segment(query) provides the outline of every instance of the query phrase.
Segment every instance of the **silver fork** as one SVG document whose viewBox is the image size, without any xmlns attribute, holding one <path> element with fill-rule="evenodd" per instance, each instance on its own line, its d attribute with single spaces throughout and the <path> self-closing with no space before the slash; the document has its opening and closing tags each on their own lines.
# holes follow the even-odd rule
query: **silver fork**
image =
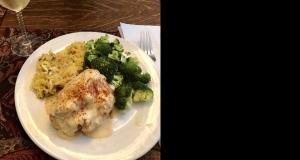
<svg viewBox="0 0 300 160">
<path fill-rule="evenodd" d="M 153 49 L 151 39 L 149 32 L 141 32 L 140 43 L 140 47 L 145 53 L 151 57 L 153 61 L 156 61 L 155 54 L 154 56 Z"/>
</svg>

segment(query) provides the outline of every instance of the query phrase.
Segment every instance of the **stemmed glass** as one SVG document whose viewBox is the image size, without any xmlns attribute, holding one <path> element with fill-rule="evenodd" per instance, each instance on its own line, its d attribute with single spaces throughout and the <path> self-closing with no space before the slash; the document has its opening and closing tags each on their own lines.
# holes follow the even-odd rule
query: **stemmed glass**
<svg viewBox="0 0 300 160">
<path fill-rule="evenodd" d="M 0 0 L 0 4 L 4 7 L 8 9 L 16 12 L 16 15 L 20 26 L 21 34 L 21 35 L 14 40 L 11 45 L 11 49 L 13 53 L 19 56 L 23 57 L 27 57 L 33 53 L 33 51 L 41 45 L 42 45 L 42 40 L 41 38 L 37 36 L 32 34 L 28 34 L 26 31 L 23 20 L 22 11 L 28 4 L 30 0 Z"/>
</svg>

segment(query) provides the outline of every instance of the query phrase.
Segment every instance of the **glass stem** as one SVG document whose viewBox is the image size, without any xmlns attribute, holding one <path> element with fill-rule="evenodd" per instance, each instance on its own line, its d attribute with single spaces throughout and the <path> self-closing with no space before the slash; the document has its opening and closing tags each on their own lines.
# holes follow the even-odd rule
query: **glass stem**
<svg viewBox="0 0 300 160">
<path fill-rule="evenodd" d="M 31 42 L 30 41 L 27 37 L 27 33 L 25 28 L 23 20 L 22 11 L 18 11 L 20 12 L 16 12 L 17 19 L 19 23 L 21 31 L 21 32 L 23 39 L 23 45 L 29 45 Z"/>
</svg>

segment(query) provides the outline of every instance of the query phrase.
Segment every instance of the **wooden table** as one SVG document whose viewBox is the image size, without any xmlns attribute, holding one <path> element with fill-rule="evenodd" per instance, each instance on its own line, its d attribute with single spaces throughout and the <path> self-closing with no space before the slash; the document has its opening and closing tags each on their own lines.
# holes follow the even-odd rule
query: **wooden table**
<svg viewBox="0 0 300 160">
<path fill-rule="evenodd" d="M 160 0 L 138 0 L 136 1 L 124 0 L 42 0 L 32 0 L 23 11 L 23 17 L 26 29 L 31 29 L 37 33 L 49 28 L 49 32 L 59 30 L 56 35 L 48 38 L 54 38 L 59 33 L 65 34 L 65 31 L 100 31 L 110 33 L 117 33 L 121 22 L 130 24 L 147 25 L 161 25 L 161 8 Z M 29 139 L 21 126 L 16 114 L 14 100 L 14 84 L 19 71 L 26 59 L 25 57 L 18 58 L 9 51 L 9 38 L 11 35 L 7 28 L 20 28 L 14 11 L 7 10 L 0 26 L 0 36 L 3 34 L 0 40 L 0 89 L 0 137 L 0 159 L 46 159 L 50 160 L 54 159 L 41 150 Z M 160 160 L 161 147 L 157 143 L 151 150 L 138 160 Z M 3 135 L 4 130 L 12 134 Z M 6 148 L 1 148 L 6 145 Z"/>
<path fill-rule="evenodd" d="M 41 29 L 51 29 L 74 30 L 100 30 L 112 32 L 117 30 L 117 28 L 120 24 L 120 22 L 132 24 L 149 25 L 160 25 L 161 8 L 160 0 L 119 0 L 44 0 L 31 0 L 27 6 L 23 11 L 23 17 L 26 28 Z M 8 10 L 1 24 L 0 33 L 2 33 L 5 27 L 19 27 L 15 12 Z"/>
</svg>

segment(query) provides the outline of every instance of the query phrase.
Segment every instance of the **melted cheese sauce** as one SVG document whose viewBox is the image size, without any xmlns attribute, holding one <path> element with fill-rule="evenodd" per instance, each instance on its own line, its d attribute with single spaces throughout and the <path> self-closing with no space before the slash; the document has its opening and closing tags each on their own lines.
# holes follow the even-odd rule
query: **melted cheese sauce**
<svg viewBox="0 0 300 160">
<path fill-rule="evenodd" d="M 110 118 L 114 118 L 118 112 L 119 110 L 115 107 L 113 107 L 112 111 L 110 113 Z"/>
<path fill-rule="evenodd" d="M 112 121 L 109 117 L 102 125 L 94 129 L 92 132 L 88 133 L 84 133 L 84 135 L 90 138 L 97 139 L 108 137 L 113 134 L 112 125 Z M 75 132 L 75 134 L 71 136 L 70 136 L 66 134 L 61 130 L 57 130 L 57 135 L 62 139 L 71 141 L 75 140 L 80 137 L 82 133 L 81 131 Z"/>
<path fill-rule="evenodd" d="M 75 132 L 75 134 L 71 136 L 67 135 L 62 131 L 61 130 L 57 130 L 57 135 L 61 138 L 65 140 L 67 140 L 71 141 L 77 139 L 79 136 L 80 138 L 81 132 Z"/>
<path fill-rule="evenodd" d="M 89 128 L 93 129 L 96 128 L 104 121 L 105 121 L 104 117 L 100 116 L 97 116 L 97 112 L 103 114 L 101 109 L 97 110 L 96 106 L 95 108 L 94 106 L 93 97 L 86 95 L 85 97 L 86 107 L 81 108 L 78 112 L 71 112 L 67 113 L 70 115 L 66 116 L 63 112 L 63 114 L 60 114 L 56 113 L 56 121 L 59 125 L 61 130 L 60 131 L 67 135 L 72 136 L 78 129 L 78 124 L 83 124 L 85 119 L 85 122 L 90 124 Z M 52 104 L 56 102 L 57 101 L 57 97 L 55 96 L 51 96 L 53 97 L 49 97 L 46 101 L 46 109 L 47 113 L 53 113 L 54 108 L 51 108 Z M 72 108 L 73 109 L 76 104 L 74 104 L 74 103 L 70 101 L 66 104 L 68 108 Z M 81 117 L 79 118 L 73 118 L 75 117 Z"/>
<path fill-rule="evenodd" d="M 88 133 L 84 133 L 83 135 L 87 136 L 87 137 L 95 139 L 99 139 L 103 138 L 108 137 L 113 134 L 112 123 L 112 118 L 118 113 L 118 109 L 114 107 L 110 113 L 110 115 L 103 123 L 103 124 L 95 128 L 92 132 Z M 63 131 L 60 129 L 58 130 L 57 131 L 57 135 L 62 139 L 70 141 L 76 140 L 78 138 L 82 135 L 82 132 L 80 131 L 75 132 L 75 134 L 73 135 L 68 135 Z M 45 107 L 46 109 L 47 114 L 50 114 L 50 106 L 57 100 L 56 96 L 52 96 L 47 98 Z M 86 98 L 87 104 L 87 108 L 93 108 L 92 100 L 87 96 Z M 91 111 L 94 112 L 96 111 Z"/>
<path fill-rule="evenodd" d="M 89 133 L 85 133 L 83 134 L 90 138 L 97 139 L 108 137 L 113 134 L 112 125 L 112 120 L 109 118 L 107 118 L 105 122 L 101 125 L 93 130 L 93 131 Z"/>
</svg>

